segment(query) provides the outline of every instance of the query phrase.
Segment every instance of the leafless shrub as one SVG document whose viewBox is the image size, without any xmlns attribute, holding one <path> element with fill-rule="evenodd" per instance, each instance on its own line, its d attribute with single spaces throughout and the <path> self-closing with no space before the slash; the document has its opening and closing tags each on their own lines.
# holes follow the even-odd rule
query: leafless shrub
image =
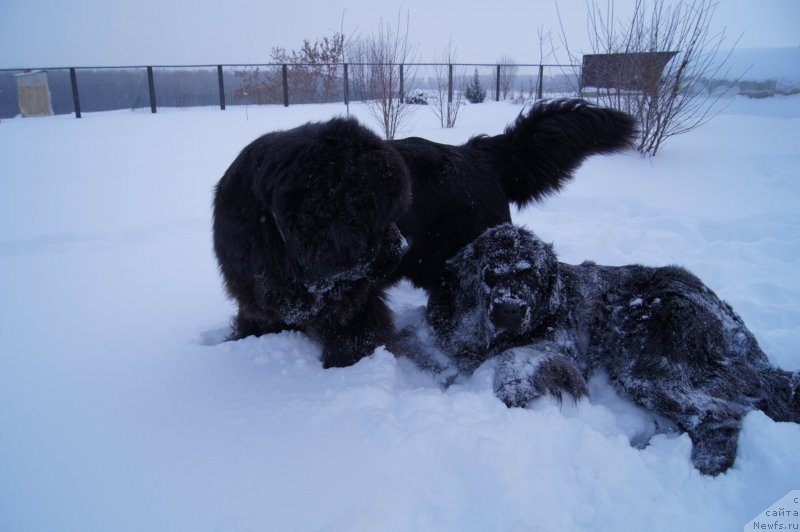
<svg viewBox="0 0 800 532">
<path fill-rule="evenodd" d="M 393 139 L 415 110 L 414 106 L 407 103 L 402 93 L 405 85 L 411 86 L 415 70 L 406 64 L 413 62 L 416 54 L 416 47 L 408 42 L 408 14 L 404 22 L 399 12 L 395 25 L 381 21 L 376 32 L 369 36 L 353 40 L 348 51 L 352 84 L 356 98 L 362 99 L 369 113 L 379 122 L 386 139 Z"/>
<path fill-rule="evenodd" d="M 503 55 L 498 59 L 499 71 L 500 72 L 499 81 L 500 97 L 504 100 L 509 99 L 509 97 L 513 97 L 513 89 L 519 67 L 518 67 L 514 58 L 507 55 Z"/>
<path fill-rule="evenodd" d="M 345 42 L 343 33 L 334 33 L 330 36 L 315 40 L 312 44 L 309 40 L 304 40 L 301 49 L 288 52 L 283 47 L 274 47 L 270 54 L 271 62 L 277 65 L 288 64 L 287 73 L 288 81 L 293 99 L 297 103 L 327 102 L 336 99 L 340 94 L 342 83 L 340 68 Z M 283 101 L 283 81 L 280 66 L 262 68 L 257 66 L 240 69 L 234 72 L 236 77 L 243 81 L 236 95 L 248 102 L 259 104 L 276 103 Z"/>
<path fill-rule="evenodd" d="M 588 15 L 587 25 L 591 49 L 594 54 L 620 54 L 613 72 L 605 72 L 611 81 L 600 87 L 582 87 L 585 95 L 595 98 L 598 103 L 628 112 L 639 120 L 640 134 L 637 149 L 641 154 L 655 156 L 667 138 L 697 129 L 721 112 L 720 99 L 724 92 L 710 94 L 705 87 L 707 80 L 726 77 L 725 65 L 730 54 L 722 56 L 721 47 L 726 38 L 725 30 L 712 35 L 709 28 L 718 4 L 713 0 L 678 0 L 674 2 L 635 0 L 631 17 L 623 24 L 616 18 L 614 0 L 609 0 L 602 9 L 596 0 L 587 1 Z M 674 53 L 672 58 L 665 62 L 665 54 Z M 562 39 L 567 47 L 562 24 Z M 577 62 L 578 58 L 571 55 L 572 62 Z"/>
<path fill-rule="evenodd" d="M 282 98 L 282 87 L 280 77 L 274 68 L 267 67 L 263 69 L 258 66 L 234 70 L 234 76 L 242 81 L 235 94 L 238 99 L 244 103 L 259 104 L 278 103 Z"/>
<path fill-rule="evenodd" d="M 334 32 L 331 36 L 315 40 L 313 44 L 306 39 L 299 51 L 286 52 L 284 48 L 274 47 L 271 52 L 271 58 L 274 63 L 289 65 L 288 70 L 288 82 L 291 87 L 291 93 L 296 99 L 298 103 L 325 102 L 331 101 L 340 95 L 342 81 L 341 77 L 341 66 L 340 62 L 343 56 L 345 37 L 341 32 Z"/>
<path fill-rule="evenodd" d="M 454 128 L 460 110 L 464 104 L 463 99 L 463 82 L 465 75 L 464 68 L 456 68 L 457 52 L 450 39 L 446 48 L 434 55 L 434 63 L 431 67 L 433 87 L 431 102 L 431 109 L 439 120 L 442 128 Z"/>
</svg>

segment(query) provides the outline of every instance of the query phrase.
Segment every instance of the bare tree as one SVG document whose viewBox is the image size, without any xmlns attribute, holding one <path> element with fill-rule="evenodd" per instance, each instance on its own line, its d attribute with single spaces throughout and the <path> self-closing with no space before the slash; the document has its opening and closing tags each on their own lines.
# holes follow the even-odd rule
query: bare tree
<svg viewBox="0 0 800 532">
<path fill-rule="evenodd" d="M 500 96 L 504 100 L 509 98 L 509 96 L 513 97 L 513 87 L 515 83 L 518 70 L 518 66 L 514 58 L 507 55 L 503 55 L 498 60 L 498 64 L 500 68 L 499 84 Z"/>
<path fill-rule="evenodd" d="M 235 77 L 241 80 L 241 84 L 234 95 L 242 102 L 246 104 L 260 104 L 278 103 L 282 98 L 282 86 L 278 73 L 274 67 L 265 67 L 262 71 L 262 68 L 258 66 L 234 70 Z"/>
<path fill-rule="evenodd" d="M 608 60 L 610 70 L 603 75 L 611 81 L 600 87 L 592 87 L 592 94 L 600 104 L 623 110 L 635 116 L 639 120 L 640 136 L 637 148 L 642 155 L 656 155 L 666 139 L 696 129 L 709 121 L 721 111 L 720 99 L 724 92 L 710 93 L 705 88 L 710 80 L 726 76 L 725 66 L 730 55 L 719 54 L 726 37 L 725 31 L 713 34 L 709 30 L 718 3 L 713 0 L 678 0 L 674 2 L 663 0 L 635 0 L 631 17 L 623 24 L 616 18 L 614 0 L 609 0 L 603 8 L 598 7 L 597 0 L 587 1 L 588 11 L 587 24 L 592 54 L 621 54 Z M 567 46 L 562 24 L 562 38 Z"/>
<path fill-rule="evenodd" d="M 552 30 L 545 31 L 543 26 L 538 26 L 537 30 L 539 54 L 539 63 L 542 68 L 539 71 L 543 79 L 545 76 L 545 72 L 550 73 L 547 77 L 550 91 L 563 92 L 563 86 L 562 79 L 575 73 L 565 73 L 564 66 L 562 65 L 558 67 L 560 73 L 553 75 L 548 64 L 554 62 L 558 49 L 554 44 Z M 537 77 L 536 98 L 543 97 L 545 91 L 544 80 Z"/>
<path fill-rule="evenodd" d="M 414 69 L 408 67 L 407 63 L 413 62 L 416 54 L 416 47 L 408 42 L 408 12 L 404 23 L 400 11 L 395 25 L 381 21 L 376 32 L 369 36 L 353 40 L 349 48 L 352 84 L 357 97 L 363 100 L 367 110 L 379 122 L 386 139 L 393 139 L 414 111 L 414 107 L 406 103 L 403 93 L 405 85 L 411 85 L 414 74 Z"/>
<path fill-rule="evenodd" d="M 288 64 L 288 81 L 293 99 L 295 103 L 331 102 L 341 95 L 340 61 L 346 39 L 342 33 L 334 33 L 329 37 L 324 37 L 313 42 L 305 39 L 300 50 L 287 51 L 281 47 L 273 47 L 270 54 L 271 60 L 275 66 L 267 67 L 247 67 L 233 71 L 236 77 L 242 80 L 241 86 L 237 91 L 237 96 L 251 103 L 261 104 L 268 103 L 277 103 L 283 101 L 283 80 L 279 65 Z"/>
<path fill-rule="evenodd" d="M 431 67 L 433 76 L 433 91 L 431 101 L 431 109 L 440 121 L 442 128 L 453 128 L 463 104 L 463 86 L 464 73 L 463 68 L 457 69 L 455 65 L 457 58 L 457 52 L 450 39 L 446 48 L 434 55 L 434 63 Z"/>
<path fill-rule="evenodd" d="M 345 43 L 345 37 L 343 33 L 334 32 L 331 36 L 316 40 L 312 43 L 304 38 L 301 50 L 288 53 L 284 48 L 273 47 L 271 54 L 272 62 L 279 64 L 288 64 L 288 80 L 292 89 L 292 93 L 297 102 L 307 103 L 316 102 L 329 102 L 339 97 L 341 88 L 340 65 Z"/>
</svg>

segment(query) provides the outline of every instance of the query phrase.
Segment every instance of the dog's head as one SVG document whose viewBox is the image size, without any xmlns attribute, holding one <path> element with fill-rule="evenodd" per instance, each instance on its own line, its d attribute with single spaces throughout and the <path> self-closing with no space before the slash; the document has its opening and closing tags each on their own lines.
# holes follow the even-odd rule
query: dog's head
<svg viewBox="0 0 800 532">
<path fill-rule="evenodd" d="M 273 237 L 280 240 L 286 258 L 297 266 L 294 276 L 308 283 L 325 283 L 336 279 L 377 278 L 387 275 L 399 262 L 405 249 L 405 243 L 395 223 L 407 209 L 411 199 L 410 178 L 404 162 L 394 149 L 376 135 L 353 120 L 335 119 L 325 123 L 311 124 L 278 135 L 289 136 L 288 149 L 271 154 L 273 167 L 268 186 L 268 223 L 274 226 Z"/>
<path fill-rule="evenodd" d="M 551 245 L 545 243 L 526 230 L 507 223 L 488 230 L 448 261 L 447 268 L 451 284 L 449 308 L 451 312 L 448 323 L 438 329 L 445 334 L 444 340 L 457 355 L 475 358 L 477 364 L 497 350 L 528 343 L 552 315 L 557 288 L 558 262 Z"/>
</svg>

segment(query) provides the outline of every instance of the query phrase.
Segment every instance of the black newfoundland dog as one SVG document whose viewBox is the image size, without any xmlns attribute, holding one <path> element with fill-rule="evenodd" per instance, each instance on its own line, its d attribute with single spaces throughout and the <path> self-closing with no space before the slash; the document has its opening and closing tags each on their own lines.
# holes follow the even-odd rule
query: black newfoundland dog
<svg viewBox="0 0 800 532">
<path fill-rule="evenodd" d="M 588 262 L 575 266 L 559 262 L 552 248 L 524 229 L 505 224 L 487 231 L 448 262 L 449 289 L 437 292 L 437 298 L 429 301 L 428 318 L 440 345 L 461 370 L 470 371 L 492 356 L 500 355 L 495 377 L 495 392 L 508 406 L 524 406 L 529 400 L 545 394 L 579 397 L 586 394 L 585 378 L 598 371 L 606 372 L 619 393 L 668 420 L 690 435 L 693 443 L 692 463 L 704 474 L 719 474 L 733 465 L 742 416 L 757 408 L 776 421 L 800 422 L 800 375 L 773 367 L 737 314 L 696 277 L 680 267 L 601 266 Z"/>
<path fill-rule="evenodd" d="M 384 301 L 384 288 L 404 277 L 432 293 L 439 289 L 445 260 L 488 228 L 510 220 L 509 201 L 522 206 L 557 192 L 588 155 L 616 152 L 628 146 L 636 132 L 633 119 L 622 112 L 594 107 L 581 100 L 560 100 L 537 104 L 500 135 L 475 137 L 462 146 L 443 145 L 420 138 L 384 141 L 354 120 L 336 119 L 323 123 L 310 123 L 288 131 L 269 133 L 245 147 L 219 182 L 214 202 L 214 247 L 227 290 L 240 306 L 234 322 L 234 338 L 289 329 L 301 329 L 323 344 L 323 362 L 326 367 L 352 364 L 393 338 L 392 316 Z"/>
</svg>

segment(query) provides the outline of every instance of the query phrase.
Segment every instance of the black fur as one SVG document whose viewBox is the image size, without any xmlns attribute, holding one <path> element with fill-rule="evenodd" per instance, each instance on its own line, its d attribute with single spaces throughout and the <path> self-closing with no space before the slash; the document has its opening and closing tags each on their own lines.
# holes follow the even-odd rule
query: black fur
<svg viewBox="0 0 800 532">
<path fill-rule="evenodd" d="M 351 120 L 335 119 L 323 124 L 308 124 L 292 130 L 264 135 L 243 150 L 217 185 L 214 207 L 214 247 L 228 292 L 240 305 L 234 324 L 234 338 L 289 329 L 301 329 L 324 344 L 323 361 L 326 366 L 348 366 L 387 341 L 393 330 L 391 314 L 383 299 L 388 276 L 398 264 L 406 245 L 395 223 L 410 205 L 410 181 L 406 167 L 396 152 L 373 133 Z"/>
<path fill-rule="evenodd" d="M 384 288 L 404 276 L 432 293 L 440 286 L 445 260 L 488 228 L 510 220 L 509 201 L 524 205 L 556 192 L 588 155 L 618 151 L 628 146 L 635 131 L 634 121 L 623 113 L 594 107 L 580 100 L 564 100 L 537 104 L 500 135 L 477 137 L 461 146 L 442 145 L 418 137 L 385 142 L 353 120 L 338 119 L 265 135 L 245 148 L 218 183 L 214 205 L 214 247 L 229 294 L 239 303 L 234 338 L 297 327 L 323 342 L 325 365 L 349 365 L 392 338 L 391 316 L 383 301 Z M 397 227 L 410 245 L 405 250 Z"/>
<path fill-rule="evenodd" d="M 448 262 L 449 288 L 429 303 L 428 318 L 443 349 L 453 355 L 460 368 L 470 371 L 490 356 L 501 355 L 495 383 L 496 392 L 508 405 L 522 405 L 546 392 L 559 397 L 563 392 L 578 398 L 587 392 L 583 380 L 600 369 L 608 374 L 619 392 L 687 431 L 694 443 L 692 461 L 703 474 L 718 474 L 733 465 L 742 415 L 758 408 L 777 421 L 800 422 L 800 375 L 773 367 L 737 314 L 691 273 L 679 267 L 652 268 L 640 266 L 607 267 L 588 262 L 575 266 L 558 262 L 552 248 L 524 229 L 504 224 L 485 233 Z"/>
<path fill-rule="evenodd" d="M 555 100 L 537 103 L 527 114 L 522 114 L 501 134 L 494 136 L 478 136 L 459 146 L 444 145 L 416 137 L 388 142 L 405 160 L 411 174 L 413 199 L 410 211 L 397 223 L 411 245 L 394 277 L 407 277 L 417 286 L 433 292 L 439 287 L 445 261 L 487 229 L 511 220 L 509 202 L 522 207 L 558 192 L 587 157 L 597 154 L 618 152 L 629 146 L 636 132 L 635 121 L 628 115 L 614 110 L 595 107 L 582 100 Z"/>
</svg>

